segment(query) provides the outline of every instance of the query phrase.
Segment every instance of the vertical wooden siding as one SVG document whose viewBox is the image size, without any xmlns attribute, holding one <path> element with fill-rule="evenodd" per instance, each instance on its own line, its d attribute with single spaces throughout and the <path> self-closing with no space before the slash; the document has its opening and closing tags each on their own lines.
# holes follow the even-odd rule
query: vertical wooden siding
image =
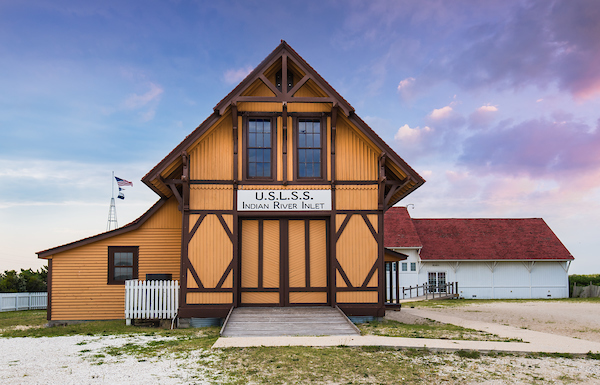
<svg viewBox="0 0 600 385">
<path fill-rule="evenodd" d="M 179 280 L 180 265 L 181 221 L 176 202 L 172 199 L 166 203 L 138 229 L 53 255 L 52 261 L 52 320 L 79 320 L 124 319 L 124 285 L 107 285 L 108 265 L 108 246 L 139 246 L 139 279 L 145 279 L 146 274 L 157 273 L 171 273 L 174 280 Z"/>
<path fill-rule="evenodd" d="M 336 131 L 336 177 L 340 180 L 369 180 L 373 181 L 378 179 L 378 157 L 381 152 L 345 119 L 338 119 Z"/>
<path fill-rule="evenodd" d="M 268 288 L 280 288 L 280 238 L 280 224 L 278 220 L 263 220 L 263 227 L 263 287 Z"/>
<path fill-rule="evenodd" d="M 211 129 L 196 142 L 189 150 L 190 162 L 190 178 L 193 180 L 233 180 L 233 148 L 232 127 L 230 114 L 227 114 L 215 124 L 215 127 Z"/>
<path fill-rule="evenodd" d="M 377 243 L 363 219 L 361 215 L 353 215 L 347 225 L 337 242 L 336 249 L 337 259 L 353 287 L 360 287 L 363 283 L 378 257 L 378 247 Z M 343 283 L 338 281 L 338 285 L 345 286 Z M 338 217 L 346 217 L 339 214 Z M 377 229 L 376 225 L 372 226 Z"/>
<path fill-rule="evenodd" d="M 233 256 L 233 246 L 230 239 L 221 224 L 217 216 L 210 214 L 205 217 L 188 246 L 188 256 L 190 261 L 202 283 L 205 288 L 215 288 L 231 261 Z M 232 225 L 232 215 L 223 215 L 225 221 L 230 229 Z M 190 229 L 194 226 L 197 216 L 193 214 L 190 218 Z"/>
<path fill-rule="evenodd" d="M 341 185 L 337 186 L 335 191 L 336 197 L 336 210 L 377 210 L 378 206 L 378 186 L 374 184 L 375 185 Z"/>
<path fill-rule="evenodd" d="M 309 245 L 310 251 L 310 281 L 311 287 L 327 287 L 327 237 L 326 222 L 322 220 L 310 220 L 310 241 Z"/>
<path fill-rule="evenodd" d="M 233 207 L 233 186 L 225 184 L 217 185 L 211 185 L 195 184 L 190 186 L 190 210 L 231 210 Z"/>
</svg>

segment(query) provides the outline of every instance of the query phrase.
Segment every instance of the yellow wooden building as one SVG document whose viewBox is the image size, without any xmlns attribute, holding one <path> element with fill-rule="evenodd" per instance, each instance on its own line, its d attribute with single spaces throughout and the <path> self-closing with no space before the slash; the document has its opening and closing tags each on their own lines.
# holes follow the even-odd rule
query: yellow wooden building
<svg viewBox="0 0 600 385">
<path fill-rule="evenodd" d="M 160 200 L 136 221 L 118 229 L 38 253 L 38 257 L 49 260 L 49 319 L 55 321 L 110 319 L 124 319 L 124 279 L 145 279 L 146 274 L 169 274 L 181 283 L 179 317 L 225 317 L 233 306 L 287 306 L 310 305 L 338 306 L 348 315 L 382 316 L 385 311 L 383 221 L 385 211 L 421 185 L 425 181 L 410 167 L 355 114 L 353 107 L 284 41 L 214 108 L 214 112 L 141 180 L 160 196 Z"/>
</svg>

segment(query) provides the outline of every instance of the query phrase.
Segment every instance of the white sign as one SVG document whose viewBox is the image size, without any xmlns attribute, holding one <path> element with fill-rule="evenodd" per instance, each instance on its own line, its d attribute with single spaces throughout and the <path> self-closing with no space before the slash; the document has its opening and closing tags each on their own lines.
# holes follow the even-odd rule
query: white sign
<svg viewBox="0 0 600 385">
<path fill-rule="evenodd" d="M 326 211 L 331 210 L 331 189 L 325 190 L 238 190 L 237 207 L 238 211 Z"/>
</svg>

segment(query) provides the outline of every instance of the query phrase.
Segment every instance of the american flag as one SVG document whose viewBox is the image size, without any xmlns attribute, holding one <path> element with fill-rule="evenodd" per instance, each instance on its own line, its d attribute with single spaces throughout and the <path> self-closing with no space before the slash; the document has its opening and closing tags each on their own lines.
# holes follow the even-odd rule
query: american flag
<svg viewBox="0 0 600 385">
<path fill-rule="evenodd" d="M 128 186 L 129 186 L 133 187 L 133 183 L 129 181 L 122 179 L 118 177 L 115 177 L 116 180 L 119 187 Z"/>
</svg>

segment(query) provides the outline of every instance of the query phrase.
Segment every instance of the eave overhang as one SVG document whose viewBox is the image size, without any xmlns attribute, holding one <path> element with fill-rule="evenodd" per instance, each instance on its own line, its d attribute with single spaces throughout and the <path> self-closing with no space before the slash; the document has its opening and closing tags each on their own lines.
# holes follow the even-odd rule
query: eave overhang
<svg viewBox="0 0 600 385">
<path fill-rule="evenodd" d="M 381 150 L 385 168 L 385 174 L 380 181 L 384 185 L 385 199 L 383 207 L 384 211 L 395 204 L 422 185 L 426 181 L 414 170 L 371 129 L 363 120 L 354 113 L 354 108 L 297 53 L 283 39 L 278 47 L 272 52 L 243 80 L 224 98 L 214 108 L 214 112 L 147 174 L 142 178 L 143 182 L 160 196 L 167 198 L 173 194 L 172 187 L 165 183 L 164 178 L 180 179 L 181 175 L 164 175 L 172 170 L 176 170 L 186 152 L 196 141 L 234 106 L 239 103 L 248 102 L 280 103 L 284 105 L 291 103 L 323 103 L 328 104 L 342 114 Z M 265 76 L 265 71 L 278 64 L 279 60 L 282 73 L 287 73 L 287 68 L 293 66 L 305 75 L 289 90 L 284 86 L 280 92 Z M 326 94 L 322 97 L 304 97 L 294 96 L 297 91 L 310 81 Z M 269 89 L 273 96 L 245 96 L 244 92 L 256 82 L 260 82 Z M 287 75 L 282 75 L 285 80 Z"/>
<path fill-rule="evenodd" d="M 50 258 L 55 254 L 105 239 L 131 231 L 138 229 L 142 225 L 156 212 L 164 205 L 168 199 L 166 198 L 162 198 L 154 204 L 154 205 L 138 218 L 130 223 L 119 228 L 96 235 L 63 245 L 42 251 L 36 253 L 39 259 L 46 259 Z"/>
</svg>

